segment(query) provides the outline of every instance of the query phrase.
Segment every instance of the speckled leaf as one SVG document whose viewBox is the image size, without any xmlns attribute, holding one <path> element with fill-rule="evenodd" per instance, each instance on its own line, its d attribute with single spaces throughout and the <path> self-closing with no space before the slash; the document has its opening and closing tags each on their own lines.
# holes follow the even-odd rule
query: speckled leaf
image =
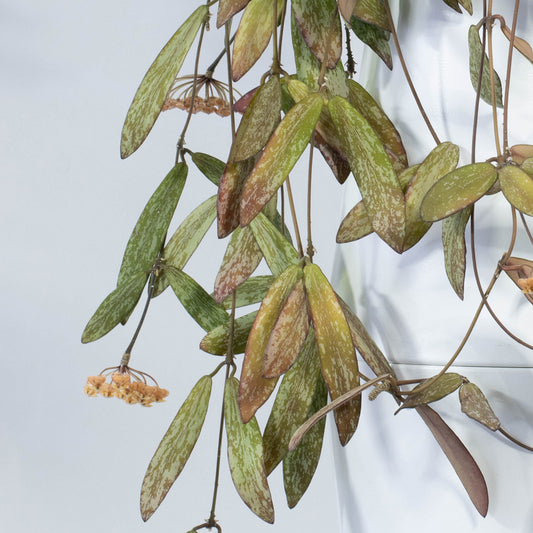
<svg viewBox="0 0 533 533">
<path fill-rule="evenodd" d="M 483 55 L 483 49 L 481 40 L 479 36 L 478 30 L 475 25 L 469 27 L 468 40 L 470 57 L 469 61 L 471 82 L 475 91 L 477 91 L 481 63 L 481 59 Z M 480 95 L 483 100 L 490 105 L 492 104 L 489 57 L 484 53 L 482 78 L 481 79 L 481 90 Z M 502 94 L 502 88 L 500 79 L 496 72 L 494 72 L 494 82 L 497 107 L 503 107 Z"/>
<path fill-rule="evenodd" d="M 443 221 L 442 230 L 442 237 L 446 272 L 452 287 L 461 300 L 464 298 L 464 284 L 466 268 L 466 255 L 465 228 L 472 211 L 472 205 L 447 218 Z"/>
<path fill-rule="evenodd" d="M 264 379 L 262 373 L 264 355 L 272 330 L 289 294 L 297 281 L 303 276 L 302 269 L 299 265 L 291 265 L 276 280 L 270 288 L 262 303 L 249 336 L 242 369 L 239 393 L 239 402 L 242 421 L 247 422 L 252 418 L 257 410 L 268 398 L 276 386 L 277 379 Z"/>
<path fill-rule="evenodd" d="M 252 231 L 249 227 L 243 228 L 237 227 L 232 234 L 228 245 L 220 268 L 217 274 L 215 282 L 214 297 L 217 302 L 221 302 L 230 294 L 242 283 L 251 276 L 261 261 L 263 256 Z"/>
<path fill-rule="evenodd" d="M 278 276 L 290 265 L 298 264 L 300 259 L 298 253 L 294 247 L 280 232 L 270 220 L 261 212 L 251 223 L 251 229 L 270 269 L 274 276 Z"/>
<path fill-rule="evenodd" d="M 183 469 L 196 443 L 201 431 L 207 411 L 212 387 L 212 378 L 204 375 L 193 388 L 167 430 L 150 462 L 142 483 L 140 502 L 142 519 L 146 522 L 157 509 L 162 502 L 171 487 Z"/>
<path fill-rule="evenodd" d="M 212 224 L 216 216 L 216 196 L 212 196 L 201 204 L 192 212 L 187 217 L 180 225 L 165 247 L 163 253 L 163 261 L 166 266 L 172 266 L 179 269 L 183 269 Z M 156 280 L 153 296 L 155 297 L 160 294 L 168 287 L 169 283 L 163 268 Z"/>
<path fill-rule="evenodd" d="M 242 307 L 261 302 L 268 291 L 275 278 L 271 275 L 263 275 L 251 277 L 241 284 L 239 286 L 236 290 L 236 299 L 235 304 L 236 308 Z M 221 303 L 227 309 L 232 309 L 233 295 L 229 294 Z"/>
<path fill-rule="evenodd" d="M 261 86 L 254 96 L 247 108 L 238 128 L 232 150 L 230 156 L 230 160 L 237 161 L 241 161 L 257 154 L 266 144 L 280 120 L 281 106 L 281 86 L 278 76 L 272 76 L 265 84 Z"/>
<path fill-rule="evenodd" d="M 268 476 L 284 458 L 288 452 L 288 444 L 293 433 L 305 420 L 312 401 L 318 378 L 320 377 L 320 365 L 314 332 L 311 327 L 299 356 L 293 366 L 284 376 L 275 399 L 263 436 L 265 468 Z"/>
<path fill-rule="evenodd" d="M 196 152 L 191 155 L 193 161 L 199 170 L 213 183 L 218 186 L 225 168 L 225 163 L 222 161 L 208 154 Z"/>
<path fill-rule="evenodd" d="M 344 152 L 348 159 L 359 188 L 374 230 L 387 244 L 397 251 L 401 251 L 404 239 L 405 223 L 405 205 L 404 196 L 399 181 L 381 142 L 372 128 L 360 113 L 356 110 L 345 100 L 338 96 L 329 101 L 328 105 L 332 118 L 344 147 Z"/>
<path fill-rule="evenodd" d="M 309 320 L 306 297 L 303 280 L 299 280 L 292 289 L 280 313 L 272 330 L 265 352 L 263 367 L 263 377 L 268 378 L 279 377 L 291 367 L 298 356 L 307 336 L 309 325 Z"/>
<path fill-rule="evenodd" d="M 326 62 L 326 68 L 333 69 L 339 60 L 342 52 L 342 31 L 340 19 L 336 13 L 336 4 L 335 0 L 293 0 L 291 5 L 296 22 L 308 47 L 313 53 L 320 63 Z M 335 19 L 332 33 L 330 37 L 332 18 L 333 14 L 335 14 Z M 328 48 L 328 40 L 330 44 Z"/>
<path fill-rule="evenodd" d="M 354 11 L 355 6 L 359 0 L 338 0 L 338 7 L 341 14 L 345 21 L 349 23 Z"/>
<path fill-rule="evenodd" d="M 241 200 L 240 222 L 242 226 L 247 226 L 272 197 L 283 183 L 308 144 L 323 107 L 323 98 L 318 94 L 312 94 L 295 105 L 287 114 L 278 126 L 268 142 L 243 188 Z"/>
<path fill-rule="evenodd" d="M 229 337 L 229 322 L 210 331 L 202 340 L 199 347 L 206 352 L 215 355 L 225 355 L 227 352 Z M 253 324 L 257 315 L 257 311 L 253 312 L 237 318 L 234 323 L 233 350 L 234 354 L 244 353 L 249 335 Z"/>
<path fill-rule="evenodd" d="M 443 142 L 435 147 L 424 160 L 420 166 L 405 193 L 406 209 L 406 236 L 404 244 L 404 250 L 408 249 L 416 244 L 425 234 L 431 226 L 431 224 L 422 220 L 420 216 L 420 206 L 428 190 L 441 178 L 456 168 L 459 158 L 459 147 L 449 142 Z"/>
<path fill-rule="evenodd" d="M 390 47 L 388 42 L 390 35 L 390 33 L 372 24 L 367 23 L 353 16 L 350 23 L 353 31 L 359 39 L 373 50 L 378 55 L 388 68 L 392 70 L 392 57 Z"/>
<path fill-rule="evenodd" d="M 207 5 L 202 5 L 196 9 L 171 38 L 158 55 L 145 75 L 136 93 L 128 111 L 122 131 L 121 142 L 121 157 L 126 158 L 138 149 L 145 140 L 159 115 L 168 92 L 174 82 L 177 75 L 203 21 L 208 11 Z"/>
<path fill-rule="evenodd" d="M 315 145 L 320 151 L 324 159 L 330 168 L 339 183 L 343 184 L 351 173 L 351 170 L 345 156 L 332 146 L 327 143 L 320 134 L 315 131 L 314 142 L 315 140 Z"/>
<path fill-rule="evenodd" d="M 81 341 L 84 343 L 92 342 L 104 336 L 121 322 L 125 322 L 130 315 L 138 301 L 148 277 L 148 275 L 141 272 L 130 278 L 129 281 L 121 285 L 107 296 L 90 319 L 83 332 Z"/>
<path fill-rule="evenodd" d="M 323 375 L 332 399 L 336 398 L 359 385 L 359 377 L 357 361 L 349 327 L 336 295 L 328 281 L 318 266 L 310 264 L 304 267 L 304 280 L 307 293 L 310 311 L 317 341 Z M 340 441 L 343 446 L 348 442 L 357 428 L 361 407 L 361 399 L 358 397 L 335 411 L 335 418 Z"/>
<path fill-rule="evenodd" d="M 348 99 L 354 108 L 360 112 L 377 134 L 384 146 L 390 149 L 397 157 L 403 167 L 406 167 L 408 163 L 406 153 L 399 132 L 380 106 L 362 86 L 353 80 L 347 80 L 349 91 L 349 95 Z"/>
<path fill-rule="evenodd" d="M 224 404 L 224 414 L 226 427 L 228 458 L 232 479 L 239 494 L 248 507 L 263 520 L 269 523 L 274 523 L 274 509 L 263 461 L 263 444 L 260 429 L 255 417 L 245 424 L 241 420 L 237 398 L 239 383 L 236 378 L 229 378 L 225 383 Z"/>
<path fill-rule="evenodd" d="M 325 418 L 315 425 L 304 437 L 297 447 L 292 451 L 288 453 L 283 462 L 283 471 L 284 487 L 289 508 L 295 507 L 307 489 L 314 475 L 320 458 L 325 426 Z M 327 388 L 321 375 L 316 382 L 315 393 L 310 407 L 307 413 L 307 417 L 311 416 L 325 405 L 327 401 Z"/>
<path fill-rule="evenodd" d="M 228 20 L 241 10 L 248 4 L 250 0 L 219 0 L 219 6 L 217 14 L 217 28 L 219 28 Z"/>
<path fill-rule="evenodd" d="M 358 0 L 353 13 L 353 16 L 363 21 L 376 26 L 384 30 L 390 31 L 389 23 L 386 11 L 381 0 Z"/>
<path fill-rule="evenodd" d="M 426 405 L 421 405 L 415 408 L 429 428 L 452 465 L 477 510 L 482 516 L 486 516 L 488 509 L 488 492 L 483 475 L 474 459 L 461 441 L 457 436 L 434 410 Z"/>
<path fill-rule="evenodd" d="M 459 0 L 460 5 L 471 15 L 473 14 L 473 10 L 472 1 L 470 0 Z"/>
<path fill-rule="evenodd" d="M 516 164 L 521 165 L 523 164 L 525 160 L 529 158 L 533 158 L 533 145 L 520 144 L 522 145 L 515 145 L 510 147 L 509 150 L 512 159 Z"/>
<path fill-rule="evenodd" d="M 488 402 L 484 394 L 475 384 L 469 382 L 463 384 L 459 391 L 459 395 L 462 412 L 484 425 L 493 431 L 499 430 L 501 424 Z"/>
<path fill-rule="evenodd" d="M 431 403 L 439 400 L 450 394 L 459 388 L 463 382 L 463 377 L 456 373 L 446 373 L 440 376 L 429 378 L 413 389 L 413 391 L 401 405 L 400 409 L 417 407 L 419 405 Z M 415 392 L 422 386 L 427 387 L 419 392 Z"/>
<path fill-rule="evenodd" d="M 183 163 L 178 163 L 168 174 L 151 197 L 142 212 L 131 235 L 126 248 L 118 277 L 117 286 L 127 283 L 134 276 L 140 272 L 147 272 L 151 269 L 163 243 L 167 231 L 183 189 L 187 175 L 187 166 Z"/>
<path fill-rule="evenodd" d="M 247 73 L 263 53 L 267 46 L 270 40 L 272 32 L 273 6 L 272 0 L 251 0 L 246 7 L 241 19 L 234 41 L 232 61 L 232 76 L 234 81 L 238 81 L 243 75 Z M 283 8 L 284 0 L 278 0 L 277 5 L 277 13 L 281 15 Z"/>
<path fill-rule="evenodd" d="M 420 208 L 420 215 L 423 220 L 433 222 L 449 216 L 472 204 L 484 195 L 494 183 L 499 175 L 497 171 L 490 163 L 482 162 L 461 167 L 447 174 L 431 186 L 422 200 Z"/>
<path fill-rule="evenodd" d="M 227 323 L 229 320 L 229 316 L 223 307 L 219 304 L 192 278 L 182 271 L 173 267 L 166 268 L 166 274 L 170 284 L 174 292 L 186 310 L 199 325 L 206 331 L 210 331 L 220 325 Z"/>
<path fill-rule="evenodd" d="M 527 174 L 532 178 L 533 178 L 533 157 L 528 157 L 530 158 L 525 159 L 521 165 L 520 168 Z"/>
<path fill-rule="evenodd" d="M 521 169 L 511 165 L 507 165 L 498 170 L 498 175 L 502 191 L 509 202 L 520 211 L 530 216 L 533 216 L 533 178 Z"/>
</svg>

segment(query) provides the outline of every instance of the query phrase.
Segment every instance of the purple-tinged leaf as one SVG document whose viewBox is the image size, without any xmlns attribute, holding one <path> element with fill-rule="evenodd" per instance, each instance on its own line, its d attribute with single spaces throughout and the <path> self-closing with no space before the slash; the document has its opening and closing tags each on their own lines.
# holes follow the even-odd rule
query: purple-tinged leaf
<svg viewBox="0 0 533 533">
<path fill-rule="evenodd" d="M 219 0 L 219 5 L 217 15 L 217 28 L 219 28 L 224 24 L 232 17 L 237 13 L 246 7 L 250 0 Z"/>
</svg>

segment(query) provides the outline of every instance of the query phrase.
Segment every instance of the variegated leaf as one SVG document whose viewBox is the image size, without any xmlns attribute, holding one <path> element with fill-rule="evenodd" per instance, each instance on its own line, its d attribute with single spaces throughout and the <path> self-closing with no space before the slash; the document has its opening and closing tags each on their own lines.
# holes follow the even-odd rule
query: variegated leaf
<svg viewBox="0 0 533 533">
<path fill-rule="evenodd" d="M 469 382 L 463 384 L 459 391 L 459 395 L 462 412 L 468 416 L 484 425 L 493 431 L 498 430 L 501 426 L 501 424 L 491 407 L 482 391 L 474 384 Z"/>
<path fill-rule="evenodd" d="M 264 356 L 270 335 L 278 317 L 294 285 L 303 276 L 302 269 L 299 265 L 291 265 L 276 280 L 270 288 L 262 303 L 248 338 L 240 381 L 239 402 L 242 420 L 247 423 L 254 415 L 257 410 L 268 398 L 276 386 L 277 379 L 265 379 L 262 374 Z"/>
<path fill-rule="evenodd" d="M 126 248 L 118 277 L 117 287 L 128 282 L 134 276 L 140 272 L 150 271 L 159 252 L 183 189 L 186 180 L 188 169 L 184 163 L 178 163 L 168 174 L 151 197 L 142 212 L 131 235 Z"/>
<path fill-rule="evenodd" d="M 180 28 L 176 32 L 160 52 L 145 75 L 135 95 L 126 117 L 121 136 L 121 157 L 126 158 L 134 152 L 143 143 L 160 113 L 166 97 L 180 69 L 202 23 L 207 15 L 208 8 L 205 4 L 195 10 Z"/>
<path fill-rule="evenodd" d="M 420 216 L 423 220 L 432 222 L 447 217 L 472 204 L 480 198 L 491 188 L 498 176 L 497 170 L 490 163 L 482 162 L 461 167 L 445 175 L 428 189 L 420 205 Z"/>
<path fill-rule="evenodd" d="M 212 385 L 212 380 L 210 376 L 203 376 L 196 384 L 183 404 L 168 429 L 151 460 L 142 483 L 140 503 L 142 519 L 146 522 L 157 509 L 167 494 L 169 490 L 183 469 L 195 445 L 201 431 L 207 411 Z"/>
<path fill-rule="evenodd" d="M 386 11 L 381 0 L 358 0 L 353 13 L 353 16 L 365 22 L 387 31 L 390 31 L 390 27 Z"/>
<path fill-rule="evenodd" d="M 424 404 L 432 403 L 441 399 L 455 391 L 463 384 L 463 380 L 462 376 L 456 373 L 445 373 L 439 376 L 435 376 L 424 381 L 415 387 L 412 392 L 402 404 L 399 410 L 406 408 L 412 408 Z M 424 386 L 424 389 L 417 393 L 417 389 Z"/>
<path fill-rule="evenodd" d="M 237 287 L 236 294 L 235 307 L 237 308 L 261 302 L 267 293 L 275 278 L 271 275 L 263 275 L 251 277 Z M 231 309 L 233 304 L 233 295 L 229 294 L 221 303 L 227 309 Z"/>
<path fill-rule="evenodd" d="M 219 28 L 232 17 L 246 6 L 251 0 L 219 0 L 219 5 L 217 15 L 217 28 Z"/>
<path fill-rule="evenodd" d="M 520 211 L 530 216 L 533 216 L 533 178 L 521 169 L 512 165 L 508 165 L 499 169 L 498 176 L 503 194 L 512 205 Z"/>
<path fill-rule="evenodd" d="M 215 355 L 225 355 L 228 350 L 230 324 L 229 322 L 216 327 L 204 336 L 200 344 L 200 349 L 208 353 Z M 233 353 L 236 354 L 244 353 L 249 335 L 253 324 L 257 315 L 257 311 L 255 311 L 240 317 L 236 318 L 234 325 L 233 336 Z"/>
<path fill-rule="evenodd" d="M 309 263 L 304 269 L 304 281 L 320 357 L 322 372 L 332 400 L 359 385 L 359 377 L 357 361 L 349 327 L 336 295 L 328 281 L 318 266 Z M 340 441 L 343 446 L 349 441 L 357 427 L 362 400 L 358 397 L 334 411 Z"/>
<path fill-rule="evenodd" d="M 224 414 L 227 438 L 228 459 L 232 478 L 235 486 L 239 494 L 248 507 L 263 520 L 269 523 L 274 523 L 274 510 L 264 465 L 262 436 L 255 417 L 245 424 L 241 420 L 237 398 L 239 383 L 236 378 L 230 378 L 226 381 L 224 397 Z"/>
<path fill-rule="evenodd" d="M 398 252 L 402 250 L 405 228 L 405 205 L 404 196 L 399 181 L 381 142 L 372 128 L 360 113 L 356 110 L 345 100 L 339 97 L 334 97 L 328 104 L 331 115 L 359 188 L 374 230 L 386 243 Z"/>
<path fill-rule="evenodd" d="M 222 161 L 208 154 L 197 152 L 191 154 L 192 160 L 200 171 L 213 183 L 218 186 L 225 169 L 225 163 Z"/>
<path fill-rule="evenodd" d="M 452 287 L 461 300 L 464 298 L 464 284 L 466 268 L 466 255 L 465 228 L 472 212 L 472 205 L 447 218 L 443 221 L 442 230 L 442 237 L 446 272 Z"/>
<path fill-rule="evenodd" d="M 293 366 L 284 376 L 280 386 L 265 428 L 263 439 L 264 447 L 264 456 L 266 472 L 268 476 L 288 453 L 288 444 L 293 433 L 305 420 L 312 401 L 317 382 L 320 377 L 320 365 L 314 333 L 311 327 L 299 356 Z"/>
<path fill-rule="evenodd" d="M 385 64 L 388 68 L 392 70 L 392 57 L 390 47 L 388 42 L 390 37 L 390 33 L 372 24 L 365 22 L 354 16 L 351 20 L 351 26 L 353 31 L 360 40 L 372 49 Z"/>
<path fill-rule="evenodd" d="M 244 186 L 241 199 L 240 222 L 242 226 L 248 225 L 272 197 L 283 183 L 308 144 L 323 107 L 323 98 L 318 94 L 311 94 L 292 108 L 278 126 L 272 135 Z"/>
</svg>

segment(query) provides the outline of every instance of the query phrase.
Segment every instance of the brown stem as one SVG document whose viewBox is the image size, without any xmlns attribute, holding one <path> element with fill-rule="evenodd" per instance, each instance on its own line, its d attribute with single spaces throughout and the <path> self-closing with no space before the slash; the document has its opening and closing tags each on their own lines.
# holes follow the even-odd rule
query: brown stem
<svg viewBox="0 0 533 533">
<path fill-rule="evenodd" d="M 487 29 L 487 40 L 488 48 L 489 66 L 491 89 L 491 94 L 492 112 L 493 122 L 494 138 L 497 155 L 499 162 L 501 159 L 501 149 L 499 137 L 497 111 L 495 87 L 495 82 L 493 57 L 492 34 L 492 23 L 490 20 L 492 16 L 492 0 L 489 0 L 488 11 L 487 17 L 489 21 Z M 485 22 L 485 26 L 487 26 L 487 22 Z"/>
<path fill-rule="evenodd" d="M 307 205 L 307 255 L 312 263 L 314 253 L 314 248 L 312 240 L 311 208 L 312 177 L 313 161 L 314 131 L 310 140 L 309 148 L 310 152 L 309 156 L 308 175 Z"/>
<path fill-rule="evenodd" d="M 290 179 L 288 176 L 285 181 L 289 203 L 297 244 L 300 257 L 304 257 L 303 247 L 299 229 L 296 213 L 293 195 L 290 183 Z"/>
</svg>

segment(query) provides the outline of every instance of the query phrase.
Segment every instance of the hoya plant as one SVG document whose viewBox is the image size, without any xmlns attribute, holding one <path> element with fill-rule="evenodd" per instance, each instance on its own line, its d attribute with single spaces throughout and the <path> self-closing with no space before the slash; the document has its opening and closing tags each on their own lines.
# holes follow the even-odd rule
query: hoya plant
<svg viewBox="0 0 533 533">
<path fill-rule="evenodd" d="M 208 519 L 190 530 L 222 529 L 216 518 L 216 499 L 224 431 L 227 438 L 227 456 L 233 482 L 243 501 L 262 521 L 275 522 L 268 475 L 281 463 L 288 506 L 295 507 L 311 482 L 321 454 L 326 414 L 332 412 L 341 445 L 346 445 L 358 429 L 362 402 L 389 393 L 400 408 L 416 410 L 448 457 L 479 514 L 488 513 L 488 488 L 472 455 L 430 404 L 458 391 L 458 408 L 474 421 L 511 439 L 515 444 L 532 450 L 506 431 L 479 386 L 452 369 L 485 307 L 505 334 L 530 350 L 533 346 L 506 328 L 488 298 L 503 271 L 517 286 L 509 298 L 533 300 L 533 260 L 512 255 L 517 234 L 523 231 L 533 246 L 527 218 L 533 215 L 533 147 L 526 138 L 521 145 L 508 146 L 508 101 L 514 52 L 533 62 L 533 49 L 515 32 L 520 12 L 517 0 L 512 20 L 506 20 L 485 0 L 482 19 L 473 21 L 466 39 L 469 49 L 469 64 L 475 107 L 491 106 L 494 118 L 494 155 L 485 161 L 476 159 L 476 119 L 472 128 L 472 162 L 459 166 L 459 148 L 453 139 L 439 139 L 409 74 L 387 0 L 214 0 L 198 4 L 156 57 L 137 89 L 123 125 L 120 155 L 125 159 L 141 147 L 162 112 L 178 108 L 181 125 L 174 164 L 148 201 L 127 243 L 115 289 L 105 298 L 87 324 L 81 339 L 85 343 L 96 341 L 120 324 L 125 325 L 137 305 L 144 305 L 141 318 L 120 361 L 89 378 L 84 391 L 90 396 L 112 397 L 145 407 L 165 400 L 168 394 L 148 373 L 131 367 L 132 351 L 152 301 L 170 287 L 177 301 L 205 331 L 198 348 L 212 355 L 212 372 L 198 378 L 156 449 L 145 474 L 141 492 L 141 519 L 148 520 L 161 504 L 192 454 L 208 409 L 222 405 L 219 442 L 212 444 L 217 461 L 213 502 Z M 312 195 L 317 156 L 323 158 L 331 172 L 329 187 L 335 188 L 354 178 L 361 197 L 330 236 L 343 246 L 357 246 L 357 241 L 373 233 L 399 254 L 408 254 L 434 224 L 441 220 L 443 260 L 448 280 L 461 302 L 467 262 L 465 231 L 470 231 L 472 269 L 479 289 L 479 305 L 465 336 L 447 363 L 434 377 L 403 380 L 315 259 L 310 204 L 320 205 L 321 199 Z M 358 81 L 351 43 L 358 38 L 390 68 L 402 69 L 436 146 L 420 160 L 411 161 L 396 127 L 376 99 Z M 477 200 L 498 195 L 507 199 L 513 233 L 486 288 L 480 281 L 475 255 L 474 211 Z M 212 225 L 227 245 L 212 285 L 202 287 L 187 264 Z M 212 124 L 232 142 L 225 162 L 210 154 L 210 146 L 186 144 L 188 128 L 197 113 L 213 113 L 222 117 Z M 307 158 L 308 180 L 303 192 L 308 206 L 306 216 L 298 217 L 290 172 L 302 157 Z M 180 204 L 182 191 L 204 177 L 216 185 L 218 192 L 197 205 Z M 493 32 L 502 32 L 508 42 L 507 68 L 503 85 L 494 67 Z M 206 30 L 220 34 L 220 55 L 209 58 L 202 46 Z M 449 7 L 466 17 L 473 13 L 471 0 L 444 0 Z M 261 428 L 255 415 L 274 394 L 266 426 Z M 248 72 L 264 54 L 271 66 L 258 77 Z M 180 70 L 188 53 L 194 54 L 194 73 L 184 73 Z M 224 381 L 223 397 L 211 398 L 213 380 Z M 184 220 L 171 235 L 168 230 L 177 211 Z M 253 275 L 263 262 L 270 274 Z M 435 10 L 448 8 L 435 0 Z M 370 406 L 364 416 L 373 417 Z M 283 70 L 294 63 L 294 71 Z"/>
</svg>

